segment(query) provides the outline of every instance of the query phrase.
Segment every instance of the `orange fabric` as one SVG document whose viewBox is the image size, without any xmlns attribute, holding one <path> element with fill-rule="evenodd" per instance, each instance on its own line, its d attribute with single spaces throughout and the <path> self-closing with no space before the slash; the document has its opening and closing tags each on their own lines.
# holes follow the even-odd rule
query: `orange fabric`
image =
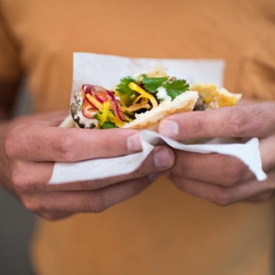
<svg viewBox="0 0 275 275">
<path fill-rule="evenodd" d="M 69 107 L 72 73 L 72 52 L 79 51 L 137 57 L 176 58 L 222 58 L 226 60 L 225 87 L 232 91 L 241 92 L 245 95 L 267 99 L 275 99 L 274 87 L 275 33 L 275 2 L 271 0 L 211 0 L 207 1 L 195 0 L 178 1 L 136 0 L 65 1 L 47 0 L 0 0 L 2 13 L 11 35 L 21 45 L 17 55 L 21 65 L 29 74 L 29 81 L 36 111 L 46 111 Z M 156 274 L 228 275 L 235 274 L 263 275 L 271 273 L 274 225 L 274 200 L 260 204 L 238 204 L 223 208 L 218 207 L 180 192 L 166 178 L 161 178 L 141 195 L 99 214 L 82 214 L 57 222 L 48 222 L 40 219 L 34 239 L 32 253 L 36 270 L 38 275 L 73 274 L 111 274 L 115 275 Z M 4 74 L 5 68 L 0 64 L 0 74 Z M 0 50 L 0 60 L 5 51 Z"/>
<path fill-rule="evenodd" d="M 270 270 L 272 257 L 274 226 L 274 202 L 256 205 L 240 204 L 225 208 L 221 208 L 184 194 L 180 192 L 168 182 L 160 179 L 140 196 L 125 202 L 102 213 L 94 215 L 86 214 L 78 215 L 72 218 L 54 223 L 41 220 L 34 241 L 33 254 L 38 274 L 107 274 L 122 275 L 158 274 L 162 275 L 173 274 L 186 274 L 205 275 L 220 274 L 227 275 L 242 274 L 257 275 L 272 274 Z"/>
<path fill-rule="evenodd" d="M 15 81 L 19 79 L 21 75 L 21 71 L 19 63 L 19 44 L 18 46 L 15 40 L 12 36 L 8 27 L 5 20 L 5 16 L 1 13 L 1 4 L 0 6 L 0 81 L 2 82 Z"/>
</svg>

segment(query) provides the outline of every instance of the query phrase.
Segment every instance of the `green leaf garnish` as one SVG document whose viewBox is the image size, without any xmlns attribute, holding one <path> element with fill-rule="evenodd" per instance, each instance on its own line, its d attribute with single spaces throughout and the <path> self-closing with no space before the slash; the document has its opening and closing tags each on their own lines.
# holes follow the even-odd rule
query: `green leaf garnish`
<svg viewBox="0 0 275 275">
<path fill-rule="evenodd" d="M 187 81 L 182 79 L 178 79 L 171 81 L 171 78 L 169 81 L 169 77 L 156 77 L 148 78 L 146 75 L 142 75 L 142 85 L 143 83 L 145 89 L 150 93 L 156 93 L 156 92 L 159 87 L 163 87 L 165 88 L 168 95 L 173 99 L 182 93 L 188 90 L 189 86 L 190 85 L 186 82 Z"/>
<path fill-rule="evenodd" d="M 103 129 L 116 128 L 118 127 L 113 123 L 111 122 L 105 122 L 102 126 Z"/>
<path fill-rule="evenodd" d="M 142 82 L 146 91 L 148 91 L 150 93 L 155 93 L 158 88 L 167 82 L 168 77 L 159 77 L 149 78 L 143 75 Z"/>
<path fill-rule="evenodd" d="M 120 93 L 122 99 L 128 107 L 135 99 L 135 92 L 131 89 L 129 87 L 130 82 L 133 82 L 139 85 L 143 88 L 148 92 L 152 94 L 156 93 L 158 88 L 161 87 L 165 88 L 168 96 L 170 96 L 172 100 L 182 93 L 188 90 L 189 84 L 183 79 L 178 79 L 172 80 L 175 78 L 169 78 L 168 76 L 162 77 L 149 77 L 148 78 L 146 74 L 142 74 L 138 77 L 140 78 L 140 83 L 137 83 L 137 80 L 133 77 L 129 76 L 122 78 L 116 88 L 117 92 Z"/>
<path fill-rule="evenodd" d="M 117 85 L 116 90 L 117 91 L 122 94 L 128 94 L 129 98 L 130 97 L 134 94 L 134 91 L 129 88 L 129 83 L 131 82 L 135 82 L 135 79 L 134 78 L 130 76 L 127 76 L 121 79 L 119 84 Z"/>
<path fill-rule="evenodd" d="M 94 118 L 98 120 L 99 122 L 99 116 L 97 116 L 102 114 L 101 110 L 100 112 L 99 110 L 95 115 L 94 113 Z"/>
<path fill-rule="evenodd" d="M 172 100 L 179 95 L 184 92 L 188 90 L 189 86 L 190 85 L 186 82 L 187 81 L 182 79 L 178 79 L 171 82 L 167 82 L 162 85 L 166 90 L 168 95 L 172 98 Z"/>
</svg>

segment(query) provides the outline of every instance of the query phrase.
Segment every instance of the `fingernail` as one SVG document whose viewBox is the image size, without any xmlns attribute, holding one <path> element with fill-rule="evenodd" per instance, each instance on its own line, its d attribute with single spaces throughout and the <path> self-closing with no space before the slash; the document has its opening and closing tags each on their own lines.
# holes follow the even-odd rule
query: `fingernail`
<svg viewBox="0 0 275 275">
<path fill-rule="evenodd" d="M 140 141 L 140 137 L 139 133 L 137 133 L 133 135 L 129 137 L 128 136 L 127 143 L 127 149 L 128 147 L 129 152 L 134 152 L 141 151 L 142 149 L 141 143 Z"/>
<path fill-rule="evenodd" d="M 156 168 L 161 169 L 170 168 L 173 164 L 173 159 L 171 155 L 168 150 L 164 148 L 158 151 L 154 154 L 154 163 L 156 167 Z"/>
<path fill-rule="evenodd" d="M 160 128 L 159 130 L 160 134 L 161 134 L 167 137 L 173 138 L 177 136 L 179 132 L 179 128 L 178 124 L 171 120 L 165 120 L 160 124 Z"/>
</svg>

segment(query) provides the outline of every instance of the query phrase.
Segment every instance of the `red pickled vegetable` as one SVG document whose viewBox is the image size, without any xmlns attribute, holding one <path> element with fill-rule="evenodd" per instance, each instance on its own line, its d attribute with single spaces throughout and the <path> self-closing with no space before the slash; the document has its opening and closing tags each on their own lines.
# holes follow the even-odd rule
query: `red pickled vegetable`
<svg viewBox="0 0 275 275">
<path fill-rule="evenodd" d="M 122 117 L 122 113 L 120 109 L 117 101 L 113 93 L 109 91 L 107 91 L 108 94 L 111 98 L 114 108 L 115 113 L 118 118 L 122 121 L 124 121 L 124 118 Z"/>
</svg>

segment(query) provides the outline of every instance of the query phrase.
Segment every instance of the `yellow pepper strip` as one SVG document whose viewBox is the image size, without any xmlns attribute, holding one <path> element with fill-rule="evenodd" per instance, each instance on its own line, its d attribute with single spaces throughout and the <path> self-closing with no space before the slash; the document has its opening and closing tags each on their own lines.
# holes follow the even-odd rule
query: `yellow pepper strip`
<svg viewBox="0 0 275 275">
<path fill-rule="evenodd" d="M 110 102 L 107 101 L 102 104 L 102 108 L 101 113 L 98 113 L 98 116 L 99 120 L 98 124 L 96 128 L 99 128 L 106 122 L 108 115 L 109 110 Z"/>
<path fill-rule="evenodd" d="M 129 101 L 131 101 L 128 95 L 129 94 L 120 94 L 119 92 L 115 91 L 115 96 L 118 97 L 119 97 L 119 105 L 122 106 L 128 106 L 132 103 Z"/>
<path fill-rule="evenodd" d="M 121 109 L 125 115 L 125 111 L 126 112 L 133 115 L 133 112 L 135 112 L 141 109 L 146 109 L 148 110 L 152 108 L 153 107 L 149 104 L 147 104 L 139 103 L 135 104 L 129 107 L 126 107 L 122 106 Z"/>
<path fill-rule="evenodd" d="M 139 100 L 144 98 L 144 95 L 142 94 L 140 94 L 135 100 L 133 103 L 133 104 L 137 104 L 137 103 Z"/>
<path fill-rule="evenodd" d="M 90 94 L 86 94 L 87 99 L 91 102 L 93 106 L 97 108 L 99 110 L 103 109 L 102 108 L 102 104 Z"/>
<path fill-rule="evenodd" d="M 122 127 L 125 123 L 117 118 L 110 110 L 108 110 L 108 114 L 107 116 L 109 120 L 117 126 L 120 127 Z"/>
<path fill-rule="evenodd" d="M 154 109 L 155 108 L 158 106 L 158 103 L 155 97 L 151 94 L 147 92 L 139 86 L 133 82 L 130 82 L 128 86 L 129 86 L 129 88 L 135 91 L 141 95 L 149 99 Z"/>
</svg>

